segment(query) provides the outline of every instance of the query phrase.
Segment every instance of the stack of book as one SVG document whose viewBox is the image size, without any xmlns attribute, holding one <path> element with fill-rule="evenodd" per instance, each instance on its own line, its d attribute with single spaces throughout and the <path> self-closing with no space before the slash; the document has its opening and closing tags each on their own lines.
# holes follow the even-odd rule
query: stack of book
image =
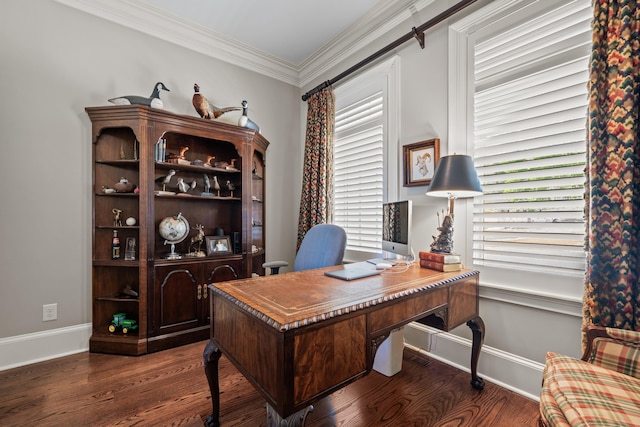
<svg viewBox="0 0 640 427">
<path fill-rule="evenodd" d="M 457 254 L 449 254 L 429 252 L 421 252 L 419 254 L 420 265 L 421 267 L 444 272 L 457 271 L 462 269 L 461 257 Z"/>
</svg>

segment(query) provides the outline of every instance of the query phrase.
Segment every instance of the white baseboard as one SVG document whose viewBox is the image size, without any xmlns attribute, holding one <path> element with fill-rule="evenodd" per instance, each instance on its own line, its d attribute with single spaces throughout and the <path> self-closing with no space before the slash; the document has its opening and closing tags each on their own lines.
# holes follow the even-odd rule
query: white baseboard
<svg viewBox="0 0 640 427">
<path fill-rule="evenodd" d="M 542 374 L 544 365 L 534 361 L 484 345 L 481 352 L 478 365 L 478 375 L 486 381 L 495 384 L 531 399 L 538 401 L 541 388 Z M 433 358 L 470 373 L 471 340 L 467 339 L 413 322 L 405 326 L 405 346 Z M 422 338 L 416 341 L 417 336 Z"/>
<path fill-rule="evenodd" d="M 91 323 L 67 327 L 0 339 L 0 371 L 60 357 L 89 350 L 89 341 L 91 334 Z"/>
</svg>

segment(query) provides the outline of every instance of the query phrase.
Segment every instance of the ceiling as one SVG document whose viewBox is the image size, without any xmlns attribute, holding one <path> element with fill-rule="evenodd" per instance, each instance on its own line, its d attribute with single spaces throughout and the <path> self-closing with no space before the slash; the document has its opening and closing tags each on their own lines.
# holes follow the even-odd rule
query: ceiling
<svg viewBox="0 0 640 427">
<path fill-rule="evenodd" d="M 294 65 L 300 64 L 323 46 L 366 14 L 380 1 L 378 0 L 214 0 L 143 0 L 149 5 L 180 18 L 203 26 L 214 32 L 219 33 Z"/>
<path fill-rule="evenodd" d="M 166 0 L 53 0 L 152 36 L 300 87 L 324 77 L 329 69 L 342 60 L 361 56 L 362 49 L 411 17 L 415 22 L 417 13 L 431 5 L 445 6 L 447 2 L 431 0 Z"/>
</svg>

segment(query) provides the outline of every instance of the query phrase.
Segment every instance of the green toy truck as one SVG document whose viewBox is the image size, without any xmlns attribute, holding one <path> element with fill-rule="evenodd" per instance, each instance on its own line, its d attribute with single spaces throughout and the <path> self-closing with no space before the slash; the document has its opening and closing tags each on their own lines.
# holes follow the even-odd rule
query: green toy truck
<svg viewBox="0 0 640 427">
<path fill-rule="evenodd" d="M 123 334 L 127 334 L 129 331 L 136 330 L 138 327 L 137 321 L 132 319 L 126 319 L 126 313 L 117 313 L 113 315 L 113 318 L 108 328 L 110 333 L 114 333 L 119 330 L 121 330 Z"/>
</svg>

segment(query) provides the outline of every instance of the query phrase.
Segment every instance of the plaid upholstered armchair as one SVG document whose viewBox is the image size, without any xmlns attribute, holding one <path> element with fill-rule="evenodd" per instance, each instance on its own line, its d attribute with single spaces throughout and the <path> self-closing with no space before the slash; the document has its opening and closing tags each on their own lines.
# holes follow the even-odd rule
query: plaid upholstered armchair
<svg viewBox="0 0 640 427">
<path fill-rule="evenodd" d="M 640 332 L 591 326 L 587 333 L 587 347 L 581 360 L 551 352 L 547 353 L 540 399 L 540 426 L 640 426 Z"/>
</svg>

